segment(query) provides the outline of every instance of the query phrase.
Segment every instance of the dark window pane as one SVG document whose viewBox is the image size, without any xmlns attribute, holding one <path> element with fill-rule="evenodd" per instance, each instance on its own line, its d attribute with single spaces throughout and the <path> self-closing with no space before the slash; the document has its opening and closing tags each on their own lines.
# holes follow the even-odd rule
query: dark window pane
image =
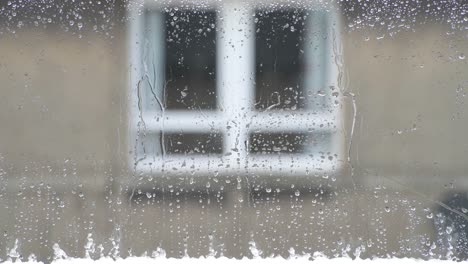
<svg viewBox="0 0 468 264">
<path fill-rule="evenodd" d="M 315 133 L 311 134 L 301 133 L 254 133 L 250 135 L 249 143 L 249 149 L 250 153 L 257 154 L 304 153 L 307 153 L 313 155 L 326 155 L 327 159 L 330 155 L 334 156 L 337 154 L 329 152 L 331 142 L 331 133 Z"/>
<path fill-rule="evenodd" d="M 304 145 L 308 137 L 304 134 L 296 133 L 255 133 L 250 135 L 250 152 L 260 154 L 285 153 L 301 153 L 304 149 Z"/>
<path fill-rule="evenodd" d="M 300 10 L 277 10 L 275 11 L 257 11 L 255 15 L 256 29 L 256 103 L 256 109 L 295 109 L 304 107 L 304 98 L 302 85 L 304 77 L 304 34 L 306 15 L 304 11 Z"/>
<path fill-rule="evenodd" d="M 205 154 L 214 153 L 218 154 L 222 153 L 222 134 L 212 133 L 210 134 L 164 134 L 164 140 L 166 153 L 171 154 Z"/>
<path fill-rule="evenodd" d="M 165 64 L 166 84 L 165 90 L 166 96 L 167 109 L 214 109 L 216 105 L 215 85 L 216 39 L 215 25 L 216 21 L 216 13 L 213 11 L 191 10 L 170 10 L 165 12 L 166 50 L 166 66 Z"/>
</svg>

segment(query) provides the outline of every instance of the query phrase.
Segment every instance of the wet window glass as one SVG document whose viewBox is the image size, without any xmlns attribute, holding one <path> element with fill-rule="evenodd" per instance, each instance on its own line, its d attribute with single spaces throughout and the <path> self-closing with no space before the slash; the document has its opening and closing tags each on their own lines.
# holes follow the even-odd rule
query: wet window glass
<svg viewBox="0 0 468 264">
<path fill-rule="evenodd" d="M 256 1 L 238 0 L 223 1 L 135 0 L 95 1 L 36 1 L 12 0 L 0 2 L 0 262 L 69 260 L 137 257 L 142 258 L 212 258 L 216 260 L 268 258 L 300 259 L 335 258 L 365 259 L 400 258 L 468 261 L 468 101 L 467 31 L 468 27 L 468 4 L 464 1 L 303 1 L 281 0 Z"/>
<path fill-rule="evenodd" d="M 159 46 L 153 46 L 154 49 L 165 49 L 165 91 L 167 95 L 166 101 L 168 109 L 211 109 L 216 107 L 215 80 L 216 82 L 216 13 L 212 11 L 182 10 L 184 11 L 168 9 L 164 14 L 166 39 L 165 45 Z M 162 30 L 153 24 L 147 23 L 148 30 Z"/>
<path fill-rule="evenodd" d="M 282 108 L 295 109 L 299 107 L 303 107 L 304 101 L 304 39 L 307 16 L 300 10 L 281 10 L 265 11 L 257 10 L 255 18 L 256 34 L 255 42 L 256 82 L 256 94 L 257 108 L 264 109 Z"/>
</svg>

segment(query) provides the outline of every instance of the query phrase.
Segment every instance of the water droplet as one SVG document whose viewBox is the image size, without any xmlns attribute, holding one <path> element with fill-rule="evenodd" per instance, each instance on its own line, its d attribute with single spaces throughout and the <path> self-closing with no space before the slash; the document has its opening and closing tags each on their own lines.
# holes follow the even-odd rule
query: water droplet
<svg viewBox="0 0 468 264">
<path fill-rule="evenodd" d="M 465 57 L 464 53 L 460 53 L 458 57 L 460 60 L 464 60 L 465 58 Z"/>
<path fill-rule="evenodd" d="M 326 93 L 324 91 L 320 90 L 318 92 L 317 90 L 317 95 L 322 97 L 326 95 Z"/>
<path fill-rule="evenodd" d="M 450 235 L 452 233 L 453 229 L 451 226 L 447 226 L 446 229 L 446 233 Z"/>
</svg>

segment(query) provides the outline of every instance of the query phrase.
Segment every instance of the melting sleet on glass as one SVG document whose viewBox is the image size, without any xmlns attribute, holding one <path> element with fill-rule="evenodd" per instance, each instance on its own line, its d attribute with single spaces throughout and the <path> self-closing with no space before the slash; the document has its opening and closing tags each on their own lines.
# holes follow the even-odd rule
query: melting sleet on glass
<svg viewBox="0 0 468 264">
<path fill-rule="evenodd" d="M 202 0 L 25 1 L 13 0 L 0 2 L 0 263 L 26 262 L 95 261 L 137 262 L 166 261 L 251 261 L 306 262 L 407 261 L 459 262 L 468 261 L 468 59 L 468 6 L 466 1 Z"/>
</svg>

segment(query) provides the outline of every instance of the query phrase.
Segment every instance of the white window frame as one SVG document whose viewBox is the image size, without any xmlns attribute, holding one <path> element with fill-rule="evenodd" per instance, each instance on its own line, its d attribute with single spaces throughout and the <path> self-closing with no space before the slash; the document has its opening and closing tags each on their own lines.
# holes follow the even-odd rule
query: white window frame
<svg viewBox="0 0 468 264">
<path fill-rule="evenodd" d="M 144 31 L 145 9 L 152 8 L 162 8 L 156 1 L 146 4 L 130 5 L 130 16 L 128 32 L 130 69 L 129 110 L 129 167 L 140 174 L 172 176 L 249 175 L 301 176 L 333 173 L 340 169 L 343 160 L 344 138 L 341 103 L 337 106 L 332 105 L 338 98 L 332 98 L 332 92 L 328 87 L 338 87 L 338 64 L 340 53 L 340 40 L 338 35 L 339 21 L 336 10 L 331 8 L 327 12 L 326 19 L 329 26 L 325 37 L 318 43 L 312 41 L 304 47 L 307 60 L 313 63 L 306 64 L 305 87 L 318 87 L 313 83 L 321 79 L 325 100 L 330 107 L 318 110 L 307 107 L 296 111 L 277 110 L 261 111 L 255 109 L 254 87 L 255 73 L 255 38 L 254 13 L 258 6 L 252 2 L 238 1 L 204 2 L 206 9 L 217 10 L 216 75 L 217 109 L 204 111 L 182 110 L 168 110 L 156 106 L 151 110 L 141 111 L 141 84 L 151 71 L 161 74 L 153 74 L 152 95 L 160 104 L 165 82 L 158 76 L 164 76 L 164 63 L 162 59 L 153 59 L 150 66 L 143 61 L 151 55 L 145 54 L 145 42 L 149 38 L 163 46 L 164 36 L 161 30 L 153 30 L 149 37 Z M 248 153 L 249 134 L 255 131 L 263 133 L 275 132 L 330 133 L 330 144 L 325 154 L 310 148 L 303 153 L 261 155 Z M 223 136 L 223 155 L 199 155 L 165 154 L 161 142 L 162 137 L 148 136 L 151 132 L 162 133 L 211 133 L 215 131 L 221 132 Z M 152 58 L 164 58 L 164 49 L 153 50 Z M 311 18 L 308 27 L 320 26 L 320 22 Z M 325 53 L 326 63 L 320 63 L 317 59 Z M 315 8 L 315 2 L 311 1 L 307 8 Z M 161 18 L 154 18 L 154 23 L 163 23 Z M 140 147 L 145 149 L 145 154 L 141 153 Z M 289 3 L 286 8 L 295 7 Z M 316 94 L 315 90 L 305 91 Z"/>
</svg>

